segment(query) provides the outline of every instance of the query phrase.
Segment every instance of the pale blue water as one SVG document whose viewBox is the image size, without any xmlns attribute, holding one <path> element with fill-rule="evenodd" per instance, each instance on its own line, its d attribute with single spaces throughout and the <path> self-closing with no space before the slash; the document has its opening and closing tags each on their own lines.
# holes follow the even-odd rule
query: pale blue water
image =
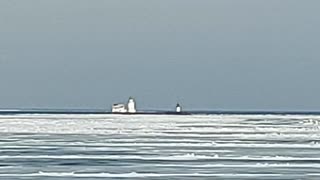
<svg viewBox="0 0 320 180">
<path fill-rule="evenodd" d="M 98 179 L 320 179 L 320 131 L 319 126 L 320 116 L 316 115 L 195 115 L 191 116 L 157 115 L 139 115 L 135 116 L 115 115 L 93 115 L 25 114 L 0 116 L 0 179 L 13 180 L 19 179 L 46 180 L 87 179 L 93 180 Z"/>
</svg>

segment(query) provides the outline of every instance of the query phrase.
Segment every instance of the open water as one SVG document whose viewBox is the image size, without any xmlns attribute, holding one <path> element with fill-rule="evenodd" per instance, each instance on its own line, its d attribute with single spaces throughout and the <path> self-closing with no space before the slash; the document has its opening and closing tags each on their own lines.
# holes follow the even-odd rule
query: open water
<svg viewBox="0 0 320 180">
<path fill-rule="evenodd" d="M 0 115 L 0 179 L 11 180 L 21 179 L 26 180 L 53 180 L 86 179 L 94 180 L 103 179 L 260 179 L 320 179 L 320 115 L 187 115 L 183 116 L 171 115 L 132 115 L 86 114 L 13 114 L 11 115 Z"/>
</svg>

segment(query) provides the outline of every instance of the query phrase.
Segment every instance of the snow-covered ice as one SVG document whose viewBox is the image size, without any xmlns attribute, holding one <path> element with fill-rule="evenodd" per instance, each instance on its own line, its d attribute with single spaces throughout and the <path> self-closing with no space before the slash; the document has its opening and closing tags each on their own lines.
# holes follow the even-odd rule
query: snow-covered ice
<svg viewBox="0 0 320 180">
<path fill-rule="evenodd" d="M 184 116 L 166 115 L 103 115 L 85 114 L 79 115 L 71 114 L 67 115 L 51 114 L 22 114 L 18 115 L 0 115 L 0 178 L 13 179 L 75 179 L 79 178 L 102 179 L 115 179 L 119 178 L 128 179 L 138 179 L 142 178 L 161 179 L 165 178 L 196 179 L 200 178 L 233 179 L 320 179 L 320 173 L 320 125 L 320 116 L 312 115 L 188 115 Z"/>
</svg>

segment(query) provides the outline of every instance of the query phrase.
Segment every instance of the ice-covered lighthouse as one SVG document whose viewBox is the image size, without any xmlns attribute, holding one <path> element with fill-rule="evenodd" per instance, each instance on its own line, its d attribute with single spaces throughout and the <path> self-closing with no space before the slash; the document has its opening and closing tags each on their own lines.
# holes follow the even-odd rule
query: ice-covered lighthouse
<svg viewBox="0 0 320 180">
<path fill-rule="evenodd" d="M 136 109 L 136 103 L 134 98 L 130 97 L 128 101 L 127 108 L 127 112 L 130 113 L 136 113 L 137 112 Z"/>
<path fill-rule="evenodd" d="M 112 108 L 112 112 L 115 113 L 135 113 L 137 112 L 136 107 L 136 103 L 134 98 L 130 97 L 127 104 L 117 103 L 118 104 L 113 104 Z"/>
</svg>

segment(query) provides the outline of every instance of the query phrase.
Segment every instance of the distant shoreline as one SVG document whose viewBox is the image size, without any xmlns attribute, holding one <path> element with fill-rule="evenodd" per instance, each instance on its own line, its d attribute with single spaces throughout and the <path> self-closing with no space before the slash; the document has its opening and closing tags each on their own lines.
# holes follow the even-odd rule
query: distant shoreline
<svg viewBox="0 0 320 180">
<path fill-rule="evenodd" d="M 173 111 L 142 111 L 135 113 L 132 114 L 128 113 L 113 113 L 109 111 L 97 110 L 65 110 L 35 109 L 29 109 L 31 110 L 23 109 L 0 109 L 0 115 L 4 115 L 25 114 L 105 114 L 128 115 L 221 115 L 225 114 L 228 115 L 320 115 L 320 111 L 233 111 L 223 110 L 217 111 L 219 110 L 207 111 L 185 111 L 181 113 L 177 113 Z"/>
</svg>

